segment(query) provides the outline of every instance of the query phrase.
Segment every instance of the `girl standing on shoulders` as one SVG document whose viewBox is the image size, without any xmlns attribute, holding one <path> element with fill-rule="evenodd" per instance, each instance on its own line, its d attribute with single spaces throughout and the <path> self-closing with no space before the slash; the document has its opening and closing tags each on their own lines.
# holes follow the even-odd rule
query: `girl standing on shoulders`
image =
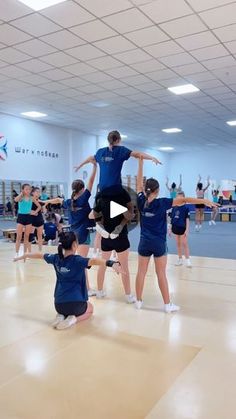
<svg viewBox="0 0 236 419">
<path fill-rule="evenodd" d="M 34 203 L 36 208 L 40 210 L 40 205 L 35 198 L 31 196 L 31 186 L 28 184 L 23 184 L 21 192 L 14 200 L 18 205 L 17 229 L 17 235 L 15 248 L 16 250 L 16 256 L 18 256 L 19 251 L 23 233 L 24 231 L 24 253 L 30 250 L 29 238 L 32 228 L 32 215 L 36 215 L 36 211 L 31 208 Z"/>
<path fill-rule="evenodd" d="M 195 228 L 198 233 L 202 227 L 202 223 L 204 220 L 204 211 L 205 205 L 200 203 L 196 203 L 195 226 Z M 198 184 L 197 182 L 196 192 L 197 198 L 203 200 L 206 191 L 210 185 L 210 178 L 208 175 L 207 181 L 207 185 L 204 189 L 203 187 L 203 183 L 201 181 L 201 177 L 199 174 Z"/>
<path fill-rule="evenodd" d="M 60 234 L 60 241 L 57 254 L 28 253 L 14 259 L 16 261 L 30 259 L 43 259 L 47 263 L 53 265 L 55 270 L 57 279 L 54 294 L 54 303 L 57 314 L 52 326 L 58 330 L 62 330 L 70 327 L 78 322 L 88 319 L 93 314 L 93 305 L 88 300 L 88 296 L 86 282 L 85 270 L 95 265 L 112 267 L 115 272 L 120 273 L 121 269 L 119 262 L 107 261 L 99 259 L 92 259 L 86 258 L 76 255 L 77 247 L 77 239 L 75 233 L 70 232 Z"/>
<path fill-rule="evenodd" d="M 177 187 L 176 183 L 174 181 L 171 185 L 171 188 L 169 185 L 169 179 L 167 176 L 166 181 L 166 186 L 170 193 L 170 198 L 174 199 L 175 198 L 176 198 L 178 193 L 181 192 L 182 182 L 182 175 L 180 174 L 179 186 Z"/>
<path fill-rule="evenodd" d="M 167 228 L 167 212 L 170 208 L 188 203 L 200 203 L 212 207 L 217 206 L 210 201 L 201 199 L 201 201 L 193 198 L 178 197 L 174 199 L 168 198 L 158 198 L 159 192 L 159 184 L 157 180 L 152 178 L 148 178 L 143 191 L 143 160 L 140 159 L 137 179 L 138 191 L 138 205 L 141 216 L 140 225 L 141 223 L 141 235 L 138 250 L 138 270 L 136 278 L 136 297 L 137 295 L 136 308 L 139 309 L 143 306 L 142 297 L 145 278 L 151 256 L 154 255 L 155 268 L 158 280 L 159 287 L 164 301 L 164 311 L 168 313 L 177 311 L 181 308 L 171 302 L 169 292 L 168 283 L 166 275 L 167 255 L 167 246 L 166 242 Z"/>
</svg>

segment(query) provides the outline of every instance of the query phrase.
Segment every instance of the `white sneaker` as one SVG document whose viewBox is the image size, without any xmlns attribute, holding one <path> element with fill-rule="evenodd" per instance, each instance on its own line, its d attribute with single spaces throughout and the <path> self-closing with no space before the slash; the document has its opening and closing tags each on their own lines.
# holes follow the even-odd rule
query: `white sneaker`
<svg viewBox="0 0 236 419">
<path fill-rule="evenodd" d="M 199 231 L 202 227 L 202 226 L 200 223 L 199 227 Z"/>
<path fill-rule="evenodd" d="M 98 224 L 96 224 L 96 230 L 103 238 L 107 238 L 106 239 L 110 237 L 110 234 L 103 228 Z"/>
<path fill-rule="evenodd" d="M 106 292 L 103 290 L 98 290 L 96 293 L 96 297 L 97 299 L 101 299 L 106 297 Z"/>
<path fill-rule="evenodd" d="M 192 265 L 190 259 L 188 259 L 190 258 L 186 259 L 186 267 L 191 268 L 192 268 Z"/>
<path fill-rule="evenodd" d="M 88 296 L 91 297 L 96 296 L 97 295 L 97 291 L 94 289 L 90 288 L 88 291 Z"/>
<path fill-rule="evenodd" d="M 216 225 L 216 223 L 213 219 L 212 221 L 212 224 L 215 225 Z"/>
<path fill-rule="evenodd" d="M 213 221 L 209 221 L 209 222 L 210 227 L 213 223 Z"/>
<path fill-rule="evenodd" d="M 65 319 L 65 317 L 63 315 L 59 314 L 57 314 L 54 320 L 51 325 L 53 328 L 56 328 L 60 322 L 64 321 Z"/>
<path fill-rule="evenodd" d="M 170 304 L 165 304 L 164 307 L 164 311 L 167 313 L 175 312 L 180 310 L 180 307 L 172 303 L 168 303 Z"/>
<path fill-rule="evenodd" d="M 197 225 L 195 225 L 195 231 L 198 232 L 199 232 L 199 226 Z"/>
<path fill-rule="evenodd" d="M 175 266 L 182 266 L 183 264 L 183 259 L 181 258 L 179 258 L 177 262 L 176 261 Z"/>
<path fill-rule="evenodd" d="M 130 294 L 129 295 L 125 295 L 126 300 L 128 304 L 132 304 L 136 302 L 136 297 L 134 295 Z"/>
<path fill-rule="evenodd" d="M 48 242 L 48 246 L 52 246 L 52 240 L 49 240 Z"/>
<path fill-rule="evenodd" d="M 142 308 L 143 302 L 142 300 L 136 300 L 135 304 L 135 308 L 139 310 Z"/>
<path fill-rule="evenodd" d="M 69 316 L 64 320 L 59 323 L 56 327 L 57 330 L 63 330 L 70 327 L 75 324 L 77 323 L 77 319 L 76 316 L 72 315 L 70 316 Z"/>
</svg>

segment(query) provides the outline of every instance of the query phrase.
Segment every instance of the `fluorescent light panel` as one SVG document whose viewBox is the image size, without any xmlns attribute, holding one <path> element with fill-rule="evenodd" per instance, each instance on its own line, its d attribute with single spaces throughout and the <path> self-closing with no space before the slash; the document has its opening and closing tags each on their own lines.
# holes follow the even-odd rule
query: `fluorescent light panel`
<svg viewBox="0 0 236 419">
<path fill-rule="evenodd" d="M 233 121 L 227 121 L 227 124 L 230 126 L 236 126 L 236 120 L 231 120 Z"/>
<path fill-rule="evenodd" d="M 26 116 L 33 118 L 39 118 L 46 117 L 47 115 L 47 114 L 35 111 L 28 111 L 30 112 L 25 112 L 21 113 L 21 115 Z"/>
<path fill-rule="evenodd" d="M 19 1 L 32 9 L 36 11 L 38 11 L 49 7 L 66 1 L 68 0 L 17 0 Z"/>
<path fill-rule="evenodd" d="M 188 84 L 184 85 L 176 86 L 168 88 L 168 90 L 177 95 L 185 94 L 190 93 L 197 92 L 200 90 L 197 87 L 191 84 Z"/>
<path fill-rule="evenodd" d="M 172 151 L 175 149 L 172 147 L 167 146 L 165 147 L 159 147 L 159 150 L 162 151 Z"/>
<path fill-rule="evenodd" d="M 168 133 L 177 133 L 182 132 L 182 129 L 176 128 L 165 128 L 167 129 L 162 129 L 162 132 L 170 134 Z"/>
<path fill-rule="evenodd" d="M 126 135 L 121 134 L 121 138 L 123 139 L 127 139 L 129 137 Z"/>
</svg>

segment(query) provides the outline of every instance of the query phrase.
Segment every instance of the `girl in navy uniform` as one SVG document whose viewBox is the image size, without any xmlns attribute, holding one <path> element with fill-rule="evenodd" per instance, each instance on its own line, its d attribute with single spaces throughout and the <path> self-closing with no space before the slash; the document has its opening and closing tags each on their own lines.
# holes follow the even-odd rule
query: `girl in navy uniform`
<svg viewBox="0 0 236 419">
<path fill-rule="evenodd" d="M 153 255 L 159 287 L 164 301 L 164 311 L 168 313 L 178 311 L 179 307 L 172 303 L 170 300 L 167 277 L 166 276 L 167 252 L 166 236 L 167 234 L 167 212 L 170 208 L 188 203 L 200 203 L 212 207 L 217 206 L 213 202 L 202 199 L 202 201 L 192 198 L 179 197 L 175 199 L 169 198 L 158 198 L 159 192 L 159 183 L 155 178 L 147 179 L 144 190 L 143 189 L 143 160 L 140 158 L 137 181 L 138 189 L 138 205 L 141 216 L 141 235 L 138 250 L 138 271 L 136 279 L 136 295 L 137 297 L 136 308 L 140 309 L 142 306 L 142 297 L 145 278 L 151 256 Z"/>
<path fill-rule="evenodd" d="M 72 186 L 72 194 L 70 199 L 64 200 L 61 198 L 56 198 L 49 201 L 53 204 L 61 203 L 64 208 L 68 210 L 69 222 L 71 226 L 71 230 L 76 234 L 78 242 L 78 253 L 83 257 L 87 257 L 89 251 L 90 243 L 90 235 L 89 228 L 95 225 L 94 221 L 90 220 L 89 216 L 91 209 L 89 202 L 96 174 L 97 166 L 95 161 L 93 164 L 93 170 L 86 188 L 83 180 L 79 179 L 73 181 Z M 97 294 L 90 286 L 88 280 L 87 272 L 86 271 L 87 284 L 89 293 L 89 297 Z"/>
<path fill-rule="evenodd" d="M 57 314 L 52 326 L 58 330 L 66 329 L 78 322 L 88 319 L 93 314 L 93 306 L 88 300 L 88 295 L 86 281 L 85 270 L 95 265 L 112 267 L 116 273 L 121 273 L 121 268 L 119 262 L 100 260 L 102 259 L 92 259 L 86 258 L 76 255 L 78 243 L 75 233 L 70 232 L 60 234 L 60 241 L 57 254 L 28 253 L 14 259 L 14 261 L 29 259 L 44 259 L 46 263 L 53 265 L 55 270 L 57 279 L 54 294 L 54 303 Z"/>
<path fill-rule="evenodd" d="M 171 232 L 175 235 L 178 253 L 178 260 L 175 266 L 179 266 L 183 265 L 183 261 L 182 256 L 184 252 L 186 260 L 186 266 L 191 268 L 191 262 L 189 256 L 189 251 L 188 240 L 190 216 L 188 206 L 184 204 L 173 207 L 170 215 L 171 217 Z M 185 197 L 184 192 L 178 192 L 177 198 L 181 197 Z"/>
</svg>

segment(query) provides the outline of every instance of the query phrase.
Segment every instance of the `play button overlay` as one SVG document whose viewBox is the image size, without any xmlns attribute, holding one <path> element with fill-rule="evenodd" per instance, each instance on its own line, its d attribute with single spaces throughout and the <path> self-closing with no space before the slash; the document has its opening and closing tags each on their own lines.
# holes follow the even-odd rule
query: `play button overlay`
<svg viewBox="0 0 236 419">
<path fill-rule="evenodd" d="M 111 201 L 110 204 L 110 218 L 114 218 L 126 212 L 127 212 L 127 208 L 113 201 Z"/>
</svg>

